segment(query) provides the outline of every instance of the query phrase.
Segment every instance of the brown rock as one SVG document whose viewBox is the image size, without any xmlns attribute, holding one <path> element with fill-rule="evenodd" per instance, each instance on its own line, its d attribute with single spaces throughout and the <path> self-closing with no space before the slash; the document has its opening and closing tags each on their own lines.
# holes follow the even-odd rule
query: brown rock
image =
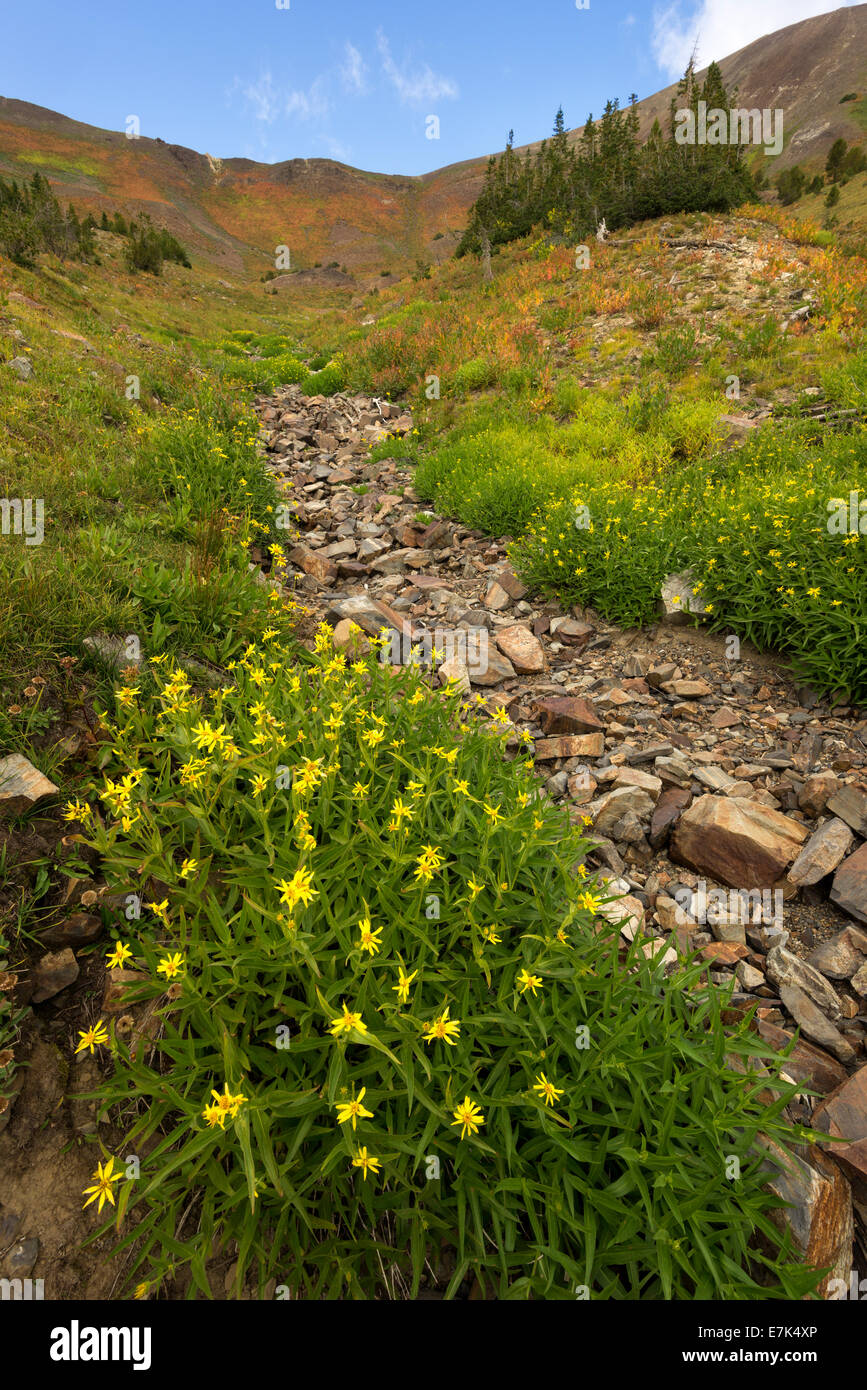
<svg viewBox="0 0 867 1390">
<path fill-rule="evenodd" d="M 65 948 L 55 952 L 48 953 L 39 960 L 33 969 L 33 981 L 34 987 L 30 1002 L 37 1004 L 53 997 L 77 979 L 79 974 L 79 966 L 71 949 Z"/>
<path fill-rule="evenodd" d="M 538 762 L 552 761 L 559 758 L 582 757 L 599 758 L 604 752 L 604 735 L 600 734 L 566 735 L 540 739 L 535 743 L 535 757 Z"/>
<path fill-rule="evenodd" d="M 497 646 L 513 665 L 516 671 L 521 674 L 532 674 L 544 671 L 546 667 L 544 651 L 540 642 L 533 634 L 529 627 L 518 624 L 500 629 L 496 635 Z"/>
<path fill-rule="evenodd" d="M 778 880 L 795 857 L 808 832 L 799 823 L 755 802 L 737 798 L 706 795 L 697 799 L 679 818 L 671 840 L 671 854 L 675 860 L 732 887 L 750 889 L 770 886 Z"/>
<path fill-rule="evenodd" d="M 421 533 L 420 542 L 422 548 L 429 549 L 438 545 L 442 546 L 449 543 L 451 535 L 449 528 L 443 521 L 435 519 L 426 526 Z"/>
<path fill-rule="evenodd" d="M 533 707 L 546 734 L 604 733 L 605 726 L 590 702 L 578 696 L 548 698 L 533 702 Z"/>
<path fill-rule="evenodd" d="M 654 688 L 662 688 L 663 684 L 681 677 L 681 672 L 675 663 L 669 662 L 650 667 L 645 675 L 648 684 Z"/>
<path fill-rule="evenodd" d="M 498 651 L 493 645 L 489 643 L 484 658 L 473 661 L 470 665 L 470 677 L 472 684 L 487 687 L 498 684 L 505 679 L 513 678 L 516 674 L 515 668 L 505 655 Z"/>
<path fill-rule="evenodd" d="M 654 761 L 655 770 L 665 784 L 672 784 L 682 789 L 688 789 L 692 782 L 692 770 L 690 764 L 682 757 L 677 754 L 669 755 L 660 755 Z"/>
<path fill-rule="evenodd" d="M 661 688 L 667 693 L 675 696 L 680 699 L 700 699 L 712 694 L 712 690 L 709 684 L 703 679 L 696 680 L 680 679 L 663 682 Z"/>
<path fill-rule="evenodd" d="M 522 583 L 510 566 L 505 566 L 496 577 L 496 581 L 512 600 L 519 601 L 525 597 L 528 591 L 527 586 Z"/>
<path fill-rule="evenodd" d="M 803 990 L 794 985 L 779 985 L 780 999 L 785 1007 L 808 1038 L 831 1051 L 842 1063 L 851 1062 L 856 1055 L 851 1045 Z"/>
<path fill-rule="evenodd" d="M 333 632 L 333 645 L 338 650 L 349 650 L 362 654 L 368 653 L 370 649 L 369 642 L 362 632 L 354 632 L 350 630 L 352 626 L 351 620 L 346 618 L 340 620 L 336 625 Z"/>
<path fill-rule="evenodd" d="M 397 525 L 394 529 L 395 538 L 400 546 L 411 548 L 420 548 L 421 533 L 410 524 L 404 523 Z"/>
<path fill-rule="evenodd" d="M 470 693 L 470 678 L 468 669 L 465 662 L 461 658 L 456 656 L 442 662 L 437 671 L 437 677 L 440 684 L 444 686 L 453 683 L 465 694 Z"/>
<path fill-rule="evenodd" d="M 636 786 L 647 792 L 655 801 L 660 795 L 662 788 L 661 778 L 633 767 L 623 766 L 616 769 L 612 781 L 614 786 Z M 599 737 L 601 746 L 599 756 L 604 752 L 604 740 L 600 734 Z"/>
<path fill-rule="evenodd" d="M 825 1095 L 847 1079 L 845 1068 L 826 1052 L 792 1033 L 766 1020 L 757 1019 L 757 1029 L 761 1038 L 777 1051 L 783 1051 L 795 1043 L 784 1062 L 784 1070 L 798 1083 L 802 1082 Z"/>
<path fill-rule="evenodd" d="M 767 975 L 773 984 L 780 986 L 794 986 L 805 992 L 822 1011 L 835 1019 L 840 1017 L 840 1003 L 839 996 L 823 975 L 808 963 L 778 943 L 769 950 L 766 960 Z"/>
<path fill-rule="evenodd" d="M 829 812 L 845 821 L 861 838 L 867 838 L 867 793 L 862 788 L 846 785 L 829 798 L 827 805 Z"/>
<path fill-rule="evenodd" d="M 589 643 L 594 633 L 594 628 L 588 623 L 569 618 L 552 620 L 551 627 L 551 635 L 564 644 L 583 649 Z"/>
<path fill-rule="evenodd" d="M 485 597 L 485 606 L 492 611 L 499 612 L 504 610 L 509 607 L 512 601 L 509 595 L 505 590 L 498 582 L 494 581 L 490 586 Z"/>
<path fill-rule="evenodd" d="M 40 940 L 45 946 L 77 948 L 91 944 L 101 937 L 105 929 L 101 917 L 84 913 L 77 913 L 40 933 Z"/>
<path fill-rule="evenodd" d="M 853 854 L 843 861 L 835 873 L 830 894 L 831 899 L 846 912 L 860 922 L 867 923 L 867 844 L 864 844 Z"/>
<path fill-rule="evenodd" d="M 136 985 L 147 981 L 149 977 L 143 972 L 121 968 L 111 970 L 106 973 L 102 1010 L 106 1014 L 119 1014 L 131 1008 L 130 992 Z"/>
<path fill-rule="evenodd" d="M 379 634 L 384 627 L 389 627 L 409 641 L 411 634 L 411 626 L 408 621 L 382 601 L 376 600 L 367 594 L 353 596 L 333 604 L 326 611 L 326 620 L 337 624 L 344 618 L 353 622 L 369 635 L 374 636 Z"/>
<path fill-rule="evenodd" d="M 332 584 L 337 577 L 337 567 L 332 561 L 302 545 L 293 548 L 289 553 L 289 560 L 324 585 Z"/>
<path fill-rule="evenodd" d="M 715 941 L 700 948 L 700 954 L 711 963 L 724 966 L 733 966 L 749 954 L 748 947 L 734 941 Z"/>
<path fill-rule="evenodd" d="M 865 963 L 851 976 L 850 981 L 851 986 L 859 996 L 867 995 L 867 963 Z"/>
<path fill-rule="evenodd" d="M 847 1139 L 848 1143 L 828 1146 L 835 1161 L 840 1163 L 844 1170 L 860 1182 L 867 1180 L 867 1066 L 862 1066 L 855 1074 L 843 1082 L 817 1105 L 813 1118 L 814 1126 L 823 1130 L 835 1138 Z"/>
<path fill-rule="evenodd" d="M 867 935 L 854 926 L 844 928 L 833 937 L 817 946 L 807 957 L 807 963 L 824 975 L 834 979 L 851 979 L 867 961 Z"/>
<path fill-rule="evenodd" d="M 621 688 L 615 686 L 597 697 L 597 703 L 613 709 L 618 708 L 635 703 L 635 697 Z"/>
<path fill-rule="evenodd" d="M 601 835 L 607 835 L 609 831 L 627 812 L 631 812 L 640 819 L 647 819 L 652 813 L 654 806 L 654 800 L 642 789 L 634 787 L 620 787 L 607 794 L 598 804 L 593 820 L 594 830 Z"/>
<path fill-rule="evenodd" d="M 402 573 L 406 567 L 420 569 L 430 562 L 431 555 L 429 551 L 411 547 L 398 549 L 370 561 L 370 568 L 378 573 L 389 575 L 394 575 Z"/>
<path fill-rule="evenodd" d="M 798 1154 L 787 1152 L 764 1135 L 756 1141 L 767 1154 L 774 1172 L 766 1185 L 788 1205 L 769 1211 L 770 1218 L 781 1231 L 789 1230 L 793 1238 L 795 1249 L 803 1262 L 815 1268 L 828 1268 L 828 1273 L 819 1286 L 820 1294 L 826 1292 L 831 1278 L 842 1278 L 848 1282 L 853 1256 L 854 1224 L 850 1186 L 840 1170 L 813 1144 L 806 1151 L 808 1162 Z"/>
<path fill-rule="evenodd" d="M 741 723 L 741 716 L 735 711 L 727 707 L 723 707 L 712 714 L 710 721 L 712 727 L 718 730 L 722 730 L 734 727 Z"/>
<path fill-rule="evenodd" d="M 824 811 L 829 799 L 839 789 L 840 785 L 838 778 L 831 772 L 820 772 L 806 779 L 798 794 L 798 804 L 801 810 L 811 817 L 818 817 Z"/>
</svg>

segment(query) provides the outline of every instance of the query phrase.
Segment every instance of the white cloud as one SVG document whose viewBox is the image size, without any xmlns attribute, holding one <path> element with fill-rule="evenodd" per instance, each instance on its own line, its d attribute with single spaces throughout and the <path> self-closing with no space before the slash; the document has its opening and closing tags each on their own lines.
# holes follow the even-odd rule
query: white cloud
<svg viewBox="0 0 867 1390">
<path fill-rule="evenodd" d="M 307 90 L 292 90 L 286 97 L 284 109 L 287 116 L 295 115 L 304 120 L 320 118 L 328 114 L 330 106 L 324 79 L 320 76 L 315 79 Z"/>
<path fill-rule="evenodd" d="M 348 40 L 344 49 L 344 62 L 339 72 L 344 85 L 348 90 L 357 94 L 363 94 L 366 90 L 366 83 L 365 78 L 367 69 L 361 54 Z"/>
<path fill-rule="evenodd" d="M 244 98 L 252 106 L 255 119 L 269 123 L 273 122 L 280 113 L 282 101 L 274 86 L 272 74 L 268 72 L 262 74 L 257 82 L 245 84 L 239 79 L 235 79 L 235 89 L 240 89 Z"/>
<path fill-rule="evenodd" d="M 857 0 L 684 0 L 675 0 L 669 5 L 656 9 L 653 19 L 652 49 L 658 66 L 672 78 L 682 74 L 696 45 L 699 68 L 734 53 L 760 37 L 802 20 L 840 8 Z"/>
<path fill-rule="evenodd" d="M 402 103 L 414 105 L 428 104 L 443 98 L 455 99 L 458 95 L 457 85 L 450 79 L 437 74 L 426 64 L 412 72 L 398 67 L 393 58 L 387 38 L 381 29 L 377 31 L 377 44 L 384 72 L 397 91 Z"/>
<path fill-rule="evenodd" d="M 323 134 L 318 137 L 318 142 L 326 148 L 330 156 L 337 161 L 345 163 L 349 161 L 351 149 L 339 140 L 332 136 Z"/>
<path fill-rule="evenodd" d="M 322 76 L 315 78 L 307 90 L 287 90 L 278 88 L 271 72 L 262 73 L 256 82 L 244 82 L 236 77 L 232 91 L 239 91 L 250 107 L 256 120 L 270 125 L 281 116 L 295 116 L 303 120 L 320 119 L 329 113 L 330 105 L 325 80 Z"/>
</svg>

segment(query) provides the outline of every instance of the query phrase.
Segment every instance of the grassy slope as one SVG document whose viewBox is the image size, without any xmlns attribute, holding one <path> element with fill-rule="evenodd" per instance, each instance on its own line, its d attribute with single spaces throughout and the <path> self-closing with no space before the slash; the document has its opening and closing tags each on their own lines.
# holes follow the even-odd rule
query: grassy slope
<svg viewBox="0 0 867 1390">
<path fill-rule="evenodd" d="M 538 240 L 503 252 L 489 287 L 472 262 L 449 263 L 428 280 L 392 287 L 372 328 L 320 319 L 321 341 L 343 340 L 349 381 L 372 391 L 412 394 L 422 429 L 418 490 L 471 525 L 516 538 L 515 558 L 535 584 L 628 623 L 651 619 L 663 574 L 692 565 L 710 620 L 726 630 L 790 652 L 802 676 L 820 687 L 866 701 L 864 551 L 856 536 L 833 538 L 827 533 L 828 502 L 865 485 L 864 428 L 828 432 L 804 416 L 813 394 L 863 415 L 867 395 L 865 262 L 835 250 L 834 235 L 761 206 L 735 219 L 681 218 L 637 228 L 592 252 L 590 270 L 576 270 L 573 249 Z M 772 407 L 775 417 L 742 449 L 728 453 L 719 417 Z M 781 327 L 804 298 L 815 298 L 810 320 Z M 575 510 L 588 506 L 593 525 L 576 530 Z M 736 378 L 740 393 L 736 401 L 725 394 Z"/>
</svg>

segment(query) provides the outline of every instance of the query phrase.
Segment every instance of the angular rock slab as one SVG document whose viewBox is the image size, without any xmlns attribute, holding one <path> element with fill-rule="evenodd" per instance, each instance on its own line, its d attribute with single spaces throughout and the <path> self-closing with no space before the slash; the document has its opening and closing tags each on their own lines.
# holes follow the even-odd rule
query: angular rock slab
<svg viewBox="0 0 867 1390">
<path fill-rule="evenodd" d="M 867 1184 L 867 1065 L 862 1067 L 819 1103 L 814 1113 L 813 1121 L 816 1128 L 823 1129 L 833 1137 L 848 1140 L 847 1144 L 834 1144 L 827 1150 L 857 1182 Z"/>
<path fill-rule="evenodd" d="M 31 997 L 32 1003 L 37 1004 L 52 998 L 76 980 L 80 973 L 78 964 L 72 950 L 68 947 L 57 951 L 47 953 L 36 964 L 33 971 L 34 990 Z"/>
<path fill-rule="evenodd" d="M 827 1018 L 806 993 L 796 986 L 783 985 L 779 987 L 780 998 L 786 1010 L 795 1020 L 804 1035 L 822 1047 L 826 1048 L 834 1054 L 840 1062 L 848 1063 L 854 1060 L 856 1054 L 852 1046 Z"/>
<path fill-rule="evenodd" d="M 730 886 L 747 889 L 769 887 L 779 879 L 795 858 L 809 832 L 799 823 L 758 803 L 737 798 L 706 795 L 697 799 L 679 818 L 671 838 L 671 858 Z"/>
<path fill-rule="evenodd" d="M 816 830 L 791 867 L 787 875 L 789 882 L 801 886 L 814 885 L 835 870 L 848 852 L 854 837 L 852 831 L 845 821 L 837 817 L 832 817 Z"/>
<path fill-rule="evenodd" d="M 858 834 L 863 838 L 867 838 L 867 792 L 855 786 L 846 785 L 829 798 L 827 808 L 833 815 L 841 818 Z"/>
<path fill-rule="evenodd" d="M 815 1268 L 831 1268 L 819 1286 L 820 1295 L 826 1292 L 831 1279 L 842 1278 L 848 1283 L 853 1256 L 854 1224 L 851 1189 L 842 1172 L 813 1144 L 807 1150 L 807 1161 L 793 1153 L 787 1153 L 765 1136 L 759 1136 L 757 1143 L 768 1155 L 768 1166 L 774 1170 L 766 1186 L 790 1205 L 769 1212 L 769 1217 L 780 1230 L 788 1228 L 803 1262 Z"/>
<path fill-rule="evenodd" d="M 794 1045 L 783 1063 L 784 1070 L 792 1079 L 824 1094 L 831 1092 L 847 1080 L 847 1074 L 843 1066 L 826 1052 L 801 1038 L 796 1039 L 794 1034 L 764 1019 L 757 1019 L 756 1024 L 760 1037 L 777 1051 L 785 1051 L 793 1042 Z"/>
<path fill-rule="evenodd" d="M 533 707 L 539 719 L 545 735 L 604 733 L 605 725 L 589 701 L 577 696 L 552 697 L 534 701 Z"/>
<path fill-rule="evenodd" d="M 594 817 L 594 831 L 604 836 L 629 810 L 641 819 L 648 819 L 654 810 L 654 801 L 645 791 L 636 787 L 620 787 L 609 793 L 598 803 Z"/>
<path fill-rule="evenodd" d="M 863 923 L 867 923 L 867 844 L 864 844 L 853 854 L 843 861 L 835 873 L 830 894 L 831 900 L 850 916 Z"/>
<path fill-rule="evenodd" d="M 828 940 L 821 943 L 807 956 L 807 963 L 827 977 L 842 980 L 851 979 L 867 962 L 867 934 L 852 926 L 844 929 Z"/>
<path fill-rule="evenodd" d="M 43 798 L 57 794 L 59 789 L 20 754 L 12 754 L 0 760 L 0 815 L 14 816 L 24 814 Z"/>
<path fill-rule="evenodd" d="M 775 945 L 769 950 L 766 961 L 766 972 L 772 983 L 778 986 L 794 987 L 806 993 L 823 1013 L 834 1019 L 839 1018 L 841 1013 L 840 1001 L 836 992 L 820 972 L 781 945 Z"/>
<path fill-rule="evenodd" d="M 496 643 L 500 650 L 520 674 L 534 674 L 546 670 L 546 660 L 542 644 L 529 628 L 519 624 L 501 628 L 496 635 Z"/>
</svg>

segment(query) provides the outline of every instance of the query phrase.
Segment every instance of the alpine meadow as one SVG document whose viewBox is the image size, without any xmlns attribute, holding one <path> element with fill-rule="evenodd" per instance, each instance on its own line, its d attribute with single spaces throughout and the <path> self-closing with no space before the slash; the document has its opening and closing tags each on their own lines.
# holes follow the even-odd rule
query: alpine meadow
<svg viewBox="0 0 867 1390">
<path fill-rule="evenodd" d="M 77 1360 L 192 1371 L 206 1336 L 247 1376 L 250 1345 L 277 1353 L 286 1317 L 254 1322 L 241 1303 L 547 1301 L 607 1305 L 593 1324 L 576 1308 L 584 1344 L 630 1368 L 700 1362 L 848 1364 L 857 1347 L 855 1326 L 824 1304 L 867 1300 L 867 7 L 797 0 L 783 29 L 776 0 L 685 0 L 674 8 L 569 0 L 423 9 L 264 0 L 245 6 L 68 9 L 48 0 L 47 11 L 7 15 L 0 140 L 0 1301 L 27 1302 L 42 1365 Z M 627 1339 L 613 1321 L 624 1303 L 645 1323 Z"/>
</svg>

